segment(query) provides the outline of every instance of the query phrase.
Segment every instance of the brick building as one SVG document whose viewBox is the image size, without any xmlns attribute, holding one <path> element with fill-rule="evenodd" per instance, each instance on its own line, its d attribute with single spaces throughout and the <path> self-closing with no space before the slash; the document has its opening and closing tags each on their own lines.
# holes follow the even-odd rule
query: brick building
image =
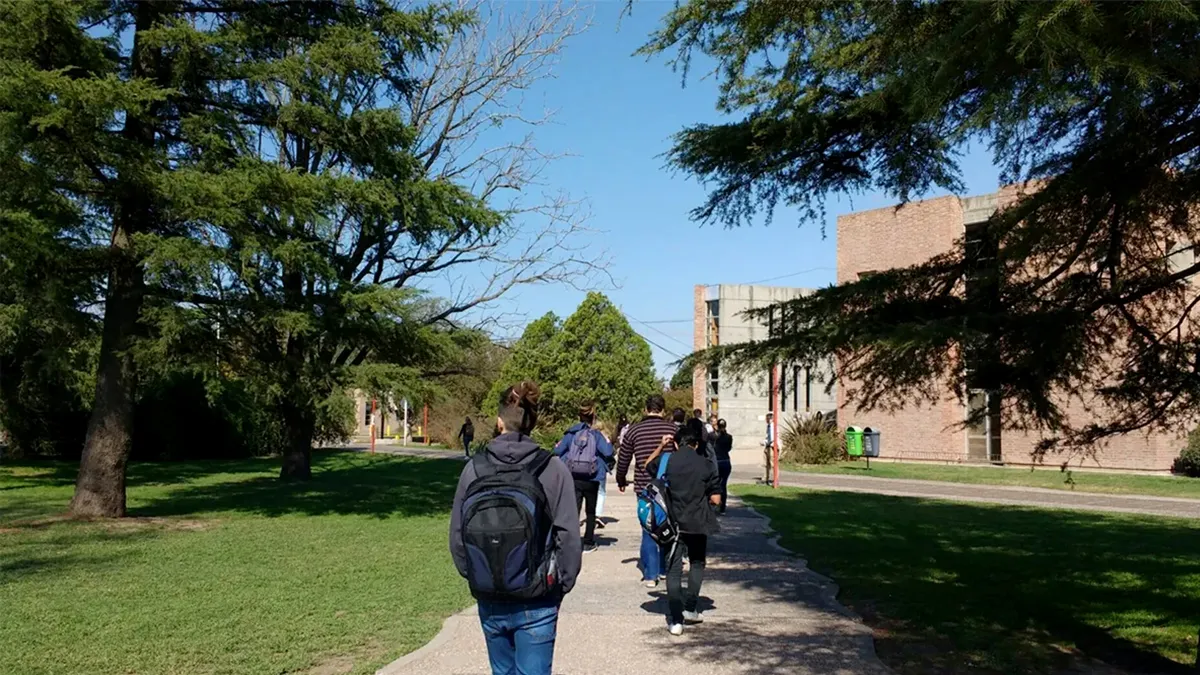
<svg viewBox="0 0 1200 675">
<path fill-rule="evenodd" d="M 971 391 L 965 406 L 947 389 L 936 405 L 913 405 L 894 412 L 861 411 L 846 400 L 845 390 L 854 388 L 854 382 L 842 382 L 838 390 L 838 417 L 840 426 L 868 426 L 882 431 L 881 457 L 898 460 L 952 463 L 987 462 L 1020 465 L 1033 463 L 1031 454 L 1041 436 L 1036 433 L 1003 429 L 998 408 L 985 391 Z M 972 227 L 984 223 L 995 211 L 1017 199 L 1017 188 L 1009 187 L 992 194 L 964 198 L 949 196 L 839 216 L 837 223 L 837 283 L 847 283 L 877 271 L 920 264 L 971 239 Z M 1184 434 L 1135 433 L 1110 439 L 1099 447 L 1093 457 L 1073 459 L 1073 465 L 1105 469 L 1167 472 L 1184 444 Z M 984 415 L 985 422 L 964 430 L 961 426 L 971 411 L 990 408 L 993 413 Z M 1083 402 L 1075 402 L 1065 407 L 1074 424 L 1086 422 Z M 1172 255 L 1172 265 L 1192 265 L 1192 260 L 1175 260 Z M 1192 257 L 1190 249 L 1179 253 Z"/>
<path fill-rule="evenodd" d="M 766 430 L 766 413 L 771 411 L 770 392 L 775 381 L 769 372 L 739 378 L 722 377 L 718 368 L 707 371 L 699 368 L 693 375 L 693 407 L 723 417 L 734 440 L 733 461 L 737 466 L 762 465 L 762 445 Z M 694 349 L 698 351 L 717 344 L 746 342 L 767 337 L 767 324 L 747 320 L 741 313 L 750 309 L 764 307 L 809 293 L 810 289 L 768 286 L 723 284 L 712 286 L 695 286 L 694 291 L 693 316 Z M 780 417 L 785 420 L 798 413 L 832 413 L 836 408 L 836 390 L 826 393 L 826 386 L 832 376 L 832 363 L 823 367 L 810 369 L 787 364 L 780 368 Z"/>
</svg>

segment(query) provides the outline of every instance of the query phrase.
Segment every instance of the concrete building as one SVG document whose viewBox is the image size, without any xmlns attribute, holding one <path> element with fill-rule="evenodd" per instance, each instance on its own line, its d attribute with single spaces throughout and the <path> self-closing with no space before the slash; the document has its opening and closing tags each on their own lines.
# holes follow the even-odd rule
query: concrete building
<svg viewBox="0 0 1200 675">
<path fill-rule="evenodd" d="M 737 378 L 723 375 L 715 368 L 707 372 L 699 368 L 693 376 L 693 407 L 723 417 L 734 440 L 733 461 L 736 466 L 763 465 L 762 444 L 766 430 L 766 414 L 771 411 L 772 376 L 769 372 Z M 750 309 L 764 307 L 809 293 L 811 289 L 746 285 L 695 286 L 693 314 L 694 349 L 699 350 L 719 344 L 739 343 L 767 338 L 768 325 L 748 320 L 740 314 Z M 836 386 L 827 393 L 826 388 L 832 376 L 832 364 L 811 370 L 794 364 L 781 364 L 780 369 L 780 419 L 786 419 L 798 413 L 832 413 L 836 408 Z"/>
<path fill-rule="evenodd" d="M 914 404 L 893 412 L 863 411 L 846 401 L 845 390 L 854 388 L 854 382 L 844 382 L 838 397 L 838 421 L 841 428 L 851 425 L 881 429 L 881 457 L 895 460 L 952 463 L 999 463 L 1024 466 L 1033 463 L 1032 453 L 1041 437 L 1037 433 L 1004 429 L 998 406 L 985 390 L 971 391 L 965 404 L 947 389 L 933 406 Z M 1015 185 L 991 194 L 964 198 L 951 196 L 844 215 L 837 220 L 837 283 L 847 283 L 881 270 L 916 265 L 966 242 L 970 246 L 979 238 L 972 238 L 973 227 L 984 223 L 997 210 L 1015 201 L 1020 195 Z M 1099 447 L 1093 457 L 1078 459 L 1075 464 L 1090 468 L 1166 472 L 1184 445 L 1183 434 L 1135 433 L 1113 438 Z M 1073 425 L 1087 422 L 1084 402 L 1073 401 L 1065 407 Z M 964 429 L 963 422 L 977 409 L 986 422 Z M 1170 261 L 1181 268 L 1192 264 L 1192 251 L 1179 251 L 1190 259 Z"/>
</svg>

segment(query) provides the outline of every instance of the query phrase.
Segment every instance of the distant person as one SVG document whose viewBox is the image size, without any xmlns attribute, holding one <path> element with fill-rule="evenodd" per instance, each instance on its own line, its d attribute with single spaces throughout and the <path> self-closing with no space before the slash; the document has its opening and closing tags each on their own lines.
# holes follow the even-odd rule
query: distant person
<svg viewBox="0 0 1200 675">
<path fill-rule="evenodd" d="M 710 415 L 706 423 L 705 428 L 707 433 L 712 434 L 716 433 L 718 425 L 718 417 L 715 413 Z"/>
<path fill-rule="evenodd" d="M 772 461 L 776 430 L 773 417 L 773 413 L 768 412 L 766 416 L 766 434 L 763 442 L 764 448 L 764 483 L 772 483 Z"/>
<path fill-rule="evenodd" d="M 677 429 L 683 426 L 687 420 L 687 413 L 681 408 L 675 408 L 672 412 L 672 421 Z"/>
<path fill-rule="evenodd" d="M 727 486 L 732 471 L 731 454 L 733 438 L 727 431 L 727 422 L 722 419 L 717 422 L 717 430 L 713 436 L 715 453 L 720 484 L 720 502 L 718 508 L 718 513 L 722 514 L 726 513 L 727 493 Z"/>
<path fill-rule="evenodd" d="M 629 425 L 628 417 L 624 414 L 621 414 L 618 420 L 614 437 L 615 445 L 618 449 L 624 436 L 624 434 Z"/>
<path fill-rule="evenodd" d="M 496 437 L 462 469 L 452 508 L 449 540 L 452 559 L 478 602 L 478 610 L 493 675 L 551 675 L 560 603 L 564 595 L 572 590 L 581 567 L 581 546 L 573 482 L 563 461 L 543 450 L 528 435 L 537 423 L 540 390 L 534 382 L 523 382 L 507 388 L 500 398 Z"/>
<path fill-rule="evenodd" d="M 614 454 L 605 458 L 604 473 L 600 480 L 596 505 L 596 517 L 595 524 L 597 529 L 604 529 L 605 525 L 603 517 L 606 498 L 606 489 L 607 475 L 613 471 L 616 459 L 614 449 Z M 608 426 L 602 421 L 597 421 L 593 428 L 604 436 L 605 440 L 609 442 L 610 446 L 617 447 L 613 445 L 613 438 L 609 431 Z"/>
<path fill-rule="evenodd" d="M 459 432 L 458 436 L 462 443 L 464 451 L 466 457 L 470 458 L 470 451 L 473 441 L 475 433 L 473 422 L 470 417 L 467 417 Z"/>
<path fill-rule="evenodd" d="M 699 623 L 703 621 L 698 604 L 706 564 L 707 538 L 719 529 L 712 507 L 719 503 L 719 479 L 710 462 L 699 453 L 702 440 L 694 434 L 694 424 L 681 427 L 675 437 L 676 452 L 670 453 L 670 460 L 661 455 L 653 457 L 647 468 L 649 475 L 657 475 L 661 461 L 667 461 L 664 477 L 669 487 L 670 512 L 679 530 L 679 539 L 670 548 L 667 567 L 668 627 L 671 635 L 682 635 L 684 623 Z M 688 583 L 686 591 L 682 588 L 682 565 L 685 552 L 689 562 Z"/>
<path fill-rule="evenodd" d="M 651 476 L 646 470 L 645 464 L 657 449 L 663 436 L 674 435 L 676 428 L 672 422 L 664 418 L 665 402 L 661 393 L 648 396 L 644 418 L 627 428 L 621 441 L 616 470 L 616 482 L 620 491 L 624 492 L 628 484 L 627 476 L 631 463 L 634 471 L 634 488 L 638 493 L 649 484 Z M 662 550 L 647 532 L 643 531 L 639 559 L 639 567 L 644 585 L 649 588 L 656 587 L 661 579 L 665 577 L 665 563 Z"/>
<path fill-rule="evenodd" d="M 599 486 L 606 481 L 609 460 L 613 455 L 613 448 L 605 436 L 591 426 L 595 423 L 595 405 L 589 402 L 579 406 L 579 421 L 568 429 L 553 451 L 565 463 L 573 478 L 578 515 L 585 520 L 585 532 L 582 542 L 583 552 L 587 553 L 596 550 L 595 535 Z"/>
</svg>

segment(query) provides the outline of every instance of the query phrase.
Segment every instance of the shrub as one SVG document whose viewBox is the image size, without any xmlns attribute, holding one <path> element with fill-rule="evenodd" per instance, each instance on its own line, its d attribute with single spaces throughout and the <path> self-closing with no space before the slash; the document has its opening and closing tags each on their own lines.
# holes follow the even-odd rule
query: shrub
<svg viewBox="0 0 1200 675">
<path fill-rule="evenodd" d="M 810 464 L 828 464 L 846 459 L 844 439 L 837 429 L 831 426 L 831 420 L 819 414 L 803 417 L 795 415 L 783 421 L 781 437 L 781 461 L 787 463 Z"/>
<path fill-rule="evenodd" d="M 1200 427 L 1189 434 L 1187 444 L 1172 466 L 1172 472 L 1179 475 L 1200 478 Z"/>
</svg>

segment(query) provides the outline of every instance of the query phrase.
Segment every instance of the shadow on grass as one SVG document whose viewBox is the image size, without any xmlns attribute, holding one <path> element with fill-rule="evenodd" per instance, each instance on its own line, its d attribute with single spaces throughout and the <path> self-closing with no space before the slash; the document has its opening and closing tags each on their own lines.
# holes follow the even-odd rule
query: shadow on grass
<svg viewBox="0 0 1200 675">
<path fill-rule="evenodd" d="M 276 478 L 277 464 L 272 462 L 266 475 L 233 478 L 218 482 L 202 482 L 154 493 L 129 511 L 131 516 L 179 516 L 226 513 L 278 516 L 293 514 L 310 515 L 364 515 L 377 518 L 435 515 L 449 512 L 462 463 L 452 459 L 430 459 L 400 456 L 367 455 L 353 452 L 321 452 L 313 455 L 313 478 L 306 482 L 281 482 Z M 264 473 L 262 466 L 255 472 Z"/>
<path fill-rule="evenodd" d="M 0 532 L 0 587 L 4 586 L 6 581 L 38 574 L 53 574 L 81 568 L 95 569 L 119 564 L 133 554 L 132 550 L 122 544 L 158 537 L 162 530 L 158 528 L 132 528 L 116 532 L 91 523 L 66 523 L 50 527 L 40 526 Z"/>
<path fill-rule="evenodd" d="M 1137 673 L 1194 673 L 1180 661 L 1194 659 L 1200 592 L 1200 524 L 1189 521 L 950 503 L 874 495 L 749 489 L 742 496 L 784 536 L 781 543 L 807 558 L 814 569 L 832 577 L 842 587 L 841 599 L 876 628 L 878 653 L 902 673 L 1055 673 L 1082 655 Z"/>
</svg>

